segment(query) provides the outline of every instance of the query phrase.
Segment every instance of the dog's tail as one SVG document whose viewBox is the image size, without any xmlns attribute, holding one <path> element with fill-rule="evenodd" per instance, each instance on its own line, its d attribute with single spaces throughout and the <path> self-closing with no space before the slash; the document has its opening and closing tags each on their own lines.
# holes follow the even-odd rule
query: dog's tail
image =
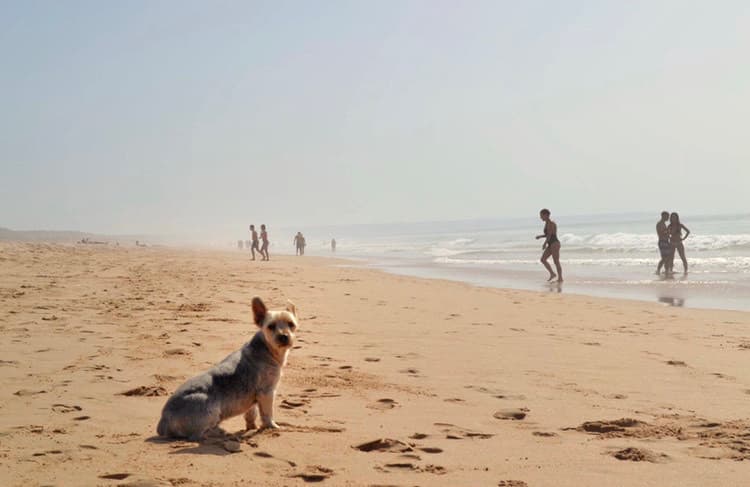
<svg viewBox="0 0 750 487">
<path fill-rule="evenodd" d="M 162 417 L 159 422 L 156 430 L 158 435 L 164 437 L 168 436 L 168 423 L 166 419 L 162 415 Z"/>
</svg>

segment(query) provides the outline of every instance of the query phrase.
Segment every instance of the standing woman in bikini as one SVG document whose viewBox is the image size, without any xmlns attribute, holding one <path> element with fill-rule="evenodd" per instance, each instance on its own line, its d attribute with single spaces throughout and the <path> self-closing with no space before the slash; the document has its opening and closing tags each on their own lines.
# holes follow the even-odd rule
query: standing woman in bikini
<svg viewBox="0 0 750 487">
<path fill-rule="evenodd" d="M 550 212 L 547 208 L 540 210 L 540 217 L 545 223 L 544 231 L 542 235 L 536 236 L 536 239 L 544 238 L 545 240 L 542 247 L 543 253 L 540 260 L 550 274 L 548 281 L 552 281 L 557 277 L 557 282 L 563 282 L 562 270 L 560 263 L 560 250 L 561 244 L 557 236 L 557 226 L 555 222 L 550 219 Z M 556 266 L 557 274 L 554 273 L 548 261 L 551 255 Z"/>
<path fill-rule="evenodd" d="M 265 224 L 262 224 L 261 227 L 261 235 L 260 233 L 262 244 L 260 251 L 262 256 L 262 260 L 268 261 L 269 259 L 268 249 L 269 245 L 268 237 Z"/>
<path fill-rule="evenodd" d="M 690 235 L 690 230 L 682 224 L 681 224 L 678 213 L 674 212 L 670 215 L 670 222 L 668 229 L 672 249 L 670 267 L 670 271 L 672 271 L 675 251 L 678 253 L 682 261 L 684 273 L 688 274 L 688 263 L 685 254 L 683 241 Z M 686 232 L 684 238 L 682 235 L 682 229 Z"/>
</svg>

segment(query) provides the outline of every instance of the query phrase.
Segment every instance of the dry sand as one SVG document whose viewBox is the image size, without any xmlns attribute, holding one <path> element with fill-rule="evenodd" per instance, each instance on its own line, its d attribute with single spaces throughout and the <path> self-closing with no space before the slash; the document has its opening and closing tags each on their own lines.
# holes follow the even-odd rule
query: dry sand
<svg viewBox="0 0 750 487">
<path fill-rule="evenodd" d="M 568 486 L 740 486 L 750 479 L 750 450 L 750 313 L 667 308 L 654 304 L 556 294 L 479 288 L 459 283 L 411 278 L 341 266 L 329 259 L 282 257 L 267 263 L 250 261 L 244 253 L 31 244 L 0 244 L 0 329 L 2 333 L 0 413 L 0 485 L 265 485 L 300 485 L 319 480 L 323 485 Z M 257 293 L 274 309 L 292 298 L 300 310 L 301 328 L 277 397 L 276 417 L 283 430 L 244 435 L 241 417 L 222 425 L 237 436 L 237 444 L 216 437 L 201 444 L 155 438 L 155 426 L 167 396 L 185 379 L 204 370 L 252 337 L 249 299 Z"/>
</svg>

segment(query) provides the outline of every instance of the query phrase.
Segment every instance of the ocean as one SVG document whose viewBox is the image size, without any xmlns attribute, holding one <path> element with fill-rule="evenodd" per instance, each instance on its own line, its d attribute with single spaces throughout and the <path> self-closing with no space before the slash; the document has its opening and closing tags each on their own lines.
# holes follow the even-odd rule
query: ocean
<svg viewBox="0 0 750 487">
<path fill-rule="evenodd" d="M 546 282 L 548 275 L 540 262 L 542 240 L 535 240 L 534 236 L 542 233 L 543 223 L 539 218 L 452 221 L 448 222 L 421 222 L 408 224 L 356 225 L 302 228 L 308 245 L 307 254 L 331 256 L 330 239 L 337 238 L 336 256 L 353 259 L 355 264 L 401 274 L 456 280 L 483 286 L 535 290 L 653 301 L 673 306 L 750 310 L 750 214 L 703 216 L 680 215 L 682 222 L 692 233 L 684 243 L 690 272 L 682 276 L 682 264 L 677 256 L 675 260 L 675 279 L 654 275 L 659 258 L 655 226 L 659 216 L 658 212 L 653 215 L 553 216 L 558 225 L 558 236 L 562 242 L 561 257 L 565 282 L 559 285 Z"/>
</svg>

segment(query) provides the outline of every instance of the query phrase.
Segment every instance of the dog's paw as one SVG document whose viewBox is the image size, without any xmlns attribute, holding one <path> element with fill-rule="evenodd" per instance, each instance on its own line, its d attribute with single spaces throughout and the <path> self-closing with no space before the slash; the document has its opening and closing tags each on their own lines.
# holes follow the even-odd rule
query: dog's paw
<svg viewBox="0 0 750 487">
<path fill-rule="evenodd" d="M 252 423 L 246 422 L 246 431 L 250 431 L 255 430 L 257 429 L 257 425 L 253 421 Z"/>
</svg>

